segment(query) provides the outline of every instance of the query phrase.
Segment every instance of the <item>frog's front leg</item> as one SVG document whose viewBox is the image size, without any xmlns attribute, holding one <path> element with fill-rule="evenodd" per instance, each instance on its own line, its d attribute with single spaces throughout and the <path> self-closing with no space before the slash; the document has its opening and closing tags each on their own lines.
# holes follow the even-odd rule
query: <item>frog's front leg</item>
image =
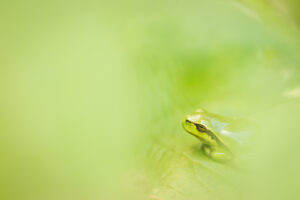
<svg viewBox="0 0 300 200">
<path fill-rule="evenodd" d="M 228 161 L 233 159 L 233 157 L 232 153 L 227 150 L 224 149 L 217 146 L 213 146 L 208 144 L 203 144 L 202 147 L 203 152 L 208 156 L 217 161 L 222 161 L 220 162 Z"/>
</svg>

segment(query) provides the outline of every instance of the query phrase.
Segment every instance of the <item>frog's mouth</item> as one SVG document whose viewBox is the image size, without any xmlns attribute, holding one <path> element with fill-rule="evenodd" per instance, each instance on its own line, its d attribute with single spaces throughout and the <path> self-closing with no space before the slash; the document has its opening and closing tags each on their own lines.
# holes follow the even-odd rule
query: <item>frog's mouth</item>
<svg viewBox="0 0 300 200">
<path fill-rule="evenodd" d="M 187 119 L 183 121 L 183 128 L 189 133 L 202 140 L 203 139 L 199 136 L 202 134 L 206 134 L 207 130 L 208 131 L 205 126 L 202 125 L 191 121 Z"/>
<path fill-rule="evenodd" d="M 206 127 L 204 125 L 193 122 L 187 119 L 185 121 L 186 124 L 191 124 L 191 125 L 196 127 L 196 129 L 200 132 L 206 133 L 208 131 Z"/>
<path fill-rule="evenodd" d="M 196 136 L 197 136 L 195 133 L 195 127 L 193 123 L 190 123 L 192 122 L 188 120 L 184 120 L 182 123 L 182 125 L 185 130 L 186 131 L 190 134 Z"/>
<path fill-rule="evenodd" d="M 191 120 L 186 119 L 183 124 L 184 129 L 189 133 L 193 135 L 204 142 L 208 142 L 208 140 L 210 141 L 209 143 L 213 142 L 213 141 L 218 144 L 224 146 L 223 142 L 210 130 L 205 127 L 204 125 L 190 121 Z M 203 137 L 204 135 L 208 138 L 204 139 Z M 202 138 L 201 135 L 199 134 L 203 134 Z M 197 135 L 197 132 L 201 132 L 199 133 Z M 209 137 L 210 139 L 208 139 Z"/>
</svg>

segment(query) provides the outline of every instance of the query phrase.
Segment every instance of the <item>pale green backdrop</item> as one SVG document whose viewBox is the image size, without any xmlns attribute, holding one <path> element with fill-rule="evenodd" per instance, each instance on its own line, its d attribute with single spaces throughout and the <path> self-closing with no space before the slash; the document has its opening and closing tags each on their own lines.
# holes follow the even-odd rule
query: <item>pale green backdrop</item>
<svg viewBox="0 0 300 200">
<path fill-rule="evenodd" d="M 58 0 L 50 1 L 0 1 L 0 108 L 1 112 L 0 119 L 0 198 L 4 200 L 59 200 L 138 199 L 167 200 L 262 199 L 299 199 L 299 142 L 300 80 L 299 31 L 300 19 L 298 2 L 291 0 L 277 0 L 147 1 L 67 1 Z M 224 115 L 243 117 L 253 120 L 257 127 L 250 154 L 246 156 L 241 163 L 229 164 L 217 163 L 204 156 L 200 150 L 200 143 L 182 130 L 181 121 L 184 116 L 200 107 Z"/>
</svg>

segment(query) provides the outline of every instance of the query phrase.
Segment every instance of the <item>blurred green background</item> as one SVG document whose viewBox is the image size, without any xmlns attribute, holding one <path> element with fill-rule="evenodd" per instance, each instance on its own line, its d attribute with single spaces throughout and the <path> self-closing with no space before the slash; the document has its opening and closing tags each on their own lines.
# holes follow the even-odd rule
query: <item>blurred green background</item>
<svg viewBox="0 0 300 200">
<path fill-rule="evenodd" d="M 299 153 L 300 85 L 299 66 L 300 62 L 299 13 L 300 3 L 295 0 L 271 0 L 153 1 L 57 1 L 12 0 L 0 2 L 0 92 L 0 123 L 0 199 L 33 200 L 141 199 L 164 200 L 265 199 L 299 199 Z M 219 114 L 245 117 L 255 122 L 259 128 L 251 145 L 251 153 L 244 158 L 241 163 L 225 164 L 214 162 L 201 153 L 198 141 L 185 133 L 181 126 L 182 117 L 200 107 Z"/>
</svg>

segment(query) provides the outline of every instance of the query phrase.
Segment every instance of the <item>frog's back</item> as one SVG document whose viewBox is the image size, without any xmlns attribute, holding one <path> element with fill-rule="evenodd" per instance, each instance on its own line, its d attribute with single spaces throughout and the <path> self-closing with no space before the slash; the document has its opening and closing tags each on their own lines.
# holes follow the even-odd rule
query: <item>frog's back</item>
<svg viewBox="0 0 300 200">
<path fill-rule="evenodd" d="M 253 126 L 251 122 L 247 120 L 241 118 L 225 116 L 220 115 L 209 112 L 203 109 L 199 109 L 195 111 L 200 115 L 199 119 L 203 120 L 199 123 L 203 123 L 219 137 L 222 142 L 231 146 L 231 148 L 238 149 L 242 148 L 243 146 L 247 146 L 247 141 L 249 141 L 249 137 L 251 136 L 253 131 L 251 129 Z"/>
</svg>

